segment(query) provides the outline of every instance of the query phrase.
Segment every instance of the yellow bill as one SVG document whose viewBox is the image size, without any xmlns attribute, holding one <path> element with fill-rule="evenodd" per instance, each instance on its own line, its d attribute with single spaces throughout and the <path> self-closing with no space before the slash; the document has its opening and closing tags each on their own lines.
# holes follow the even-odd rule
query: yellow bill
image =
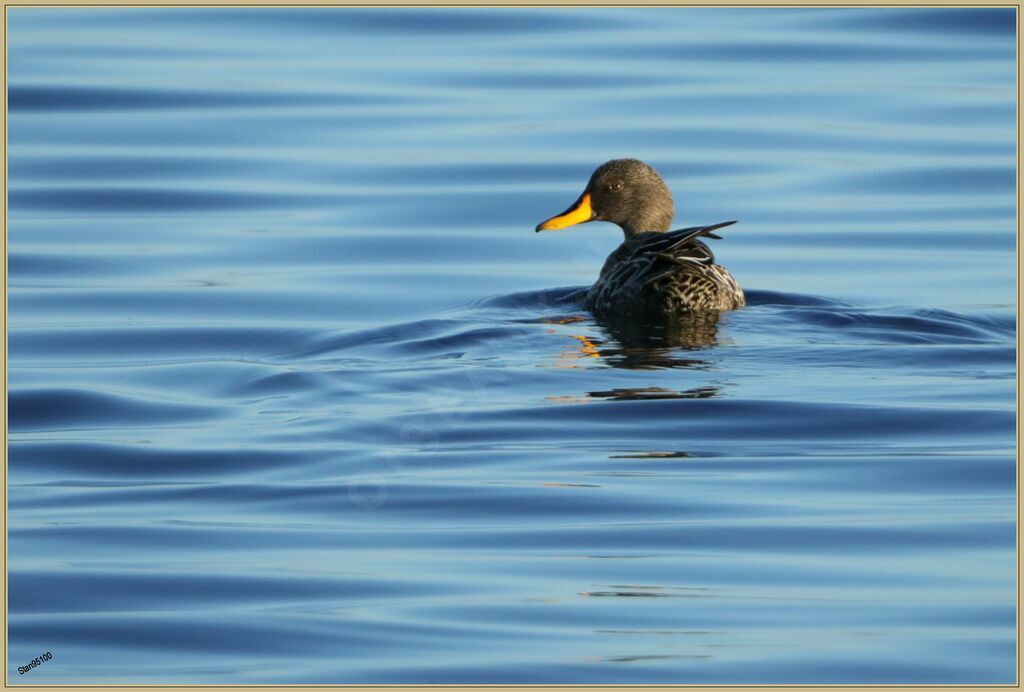
<svg viewBox="0 0 1024 692">
<path fill-rule="evenodd" d="M 561 214 L 553 217 L 543 222 L 536 227 L 535 231 L 554 230 L 558 230 L 589 221 L 593 219 L 594 214 L 591 205 L 590 193 L 585 193 L 580 198 L 573 206 Z"/>
</svg>

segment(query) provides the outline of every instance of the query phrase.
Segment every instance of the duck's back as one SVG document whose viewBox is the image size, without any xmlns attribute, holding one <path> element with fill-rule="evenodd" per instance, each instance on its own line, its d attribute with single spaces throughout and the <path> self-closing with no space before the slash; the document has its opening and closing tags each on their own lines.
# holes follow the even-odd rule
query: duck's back
<svg viewBox="0 0 1024 692">
<path fill-rule="evenodd" d="M 715 263 L 713 253 L 699 237 L 718 238 L 714 231 L 735 222 L 729 222 L 710 226 L 689 228 L 665 233 L 644 233 L 628 240 L 609 256 L 596 283 L 587 293 L 586 307 L 596 314 L 639 317 L 659 317 L 689 312 L 731 310 L 745 305 L 744 294 L 738 283 L 724 267 Z"/>
</svg>

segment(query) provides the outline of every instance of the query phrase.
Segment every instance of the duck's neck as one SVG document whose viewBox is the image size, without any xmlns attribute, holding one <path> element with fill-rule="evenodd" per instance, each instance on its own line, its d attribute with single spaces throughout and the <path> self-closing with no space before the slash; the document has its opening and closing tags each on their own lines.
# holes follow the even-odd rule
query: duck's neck
<svg viewBox="0 0 1024 692">
<path fill-rule="evenodd" d="M 641 234 L 651 232 L 667 232 L 670 228 L 673 216 L 673 210 L 670 204 L 667 209 L 653 209 L 643 214 L 639 214 L 620 224 L 627 242 Z"/>
</svg>

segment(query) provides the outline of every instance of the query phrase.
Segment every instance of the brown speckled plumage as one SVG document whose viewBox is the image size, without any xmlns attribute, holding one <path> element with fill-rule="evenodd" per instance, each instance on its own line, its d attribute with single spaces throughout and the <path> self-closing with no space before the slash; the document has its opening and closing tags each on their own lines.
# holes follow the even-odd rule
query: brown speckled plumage
<svg viewBox="0 0 1024 692">
<path fill-rule="evenodd" d="M 608 161 L 596 170 L 581 197 L 568 211 L 539 225 L 536 230 L 548 230 L 593 220 L 606 220 L 621 226 L 626 239 L 607 259 L 597 281 L 586 294 L 585 306 L 596 315 L 645 318 L 676 315 L 690 312 L 731 310 L 745 305 L 744 294 L 738 283 L 724 267 L 715 263 L 714 255 L 701 238 L 719 238 L 715 231 L 736 222 L 668 231 L 674 209 L 670 192 L 658 173 L 644 162 L 630 159 Z"/>
</svg>

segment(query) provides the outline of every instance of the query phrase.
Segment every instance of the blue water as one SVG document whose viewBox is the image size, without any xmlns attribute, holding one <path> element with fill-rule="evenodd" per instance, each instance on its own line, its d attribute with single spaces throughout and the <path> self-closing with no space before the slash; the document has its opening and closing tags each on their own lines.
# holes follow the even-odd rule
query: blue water
<svg viewBox="0 0 1024 692">
<path fill-rule="evenodd" d="M 89 9 L 13 7 L 9 11 L 9 680 L 19 683 L 1012 683 L 1015 679 L 1015 18 L 1012 9 L 356 9 Z M 623 330 L 595 322 L 576 301 L 622 235 L 608 223 L 537 235 L 533 225 L 572 203 L 598 163 L 619 156 L 642 158 L 661 170 L 677 197 L 677 226 L 740 219 L 713 248 L 748 291 L 748 308 L 671 331 Z M 22 675 L 16 669 L 49 650 L 53 657 Z"/>
</svg>

